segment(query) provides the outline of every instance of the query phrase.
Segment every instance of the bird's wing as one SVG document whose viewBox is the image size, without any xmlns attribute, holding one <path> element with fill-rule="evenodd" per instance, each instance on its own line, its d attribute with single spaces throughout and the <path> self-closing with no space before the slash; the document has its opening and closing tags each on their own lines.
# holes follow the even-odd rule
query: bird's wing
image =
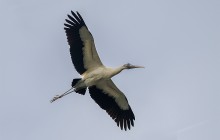
<svg viewBox="0 0 220 140">
<path fill-rule="evenodd" d="M 116 86 L 112 81 L 112 80 L 103 81 L 105 80 L 101 81 L 97 84 L 93 86 L 89 87 L 90 96 L 94 99 L 97 104 L 108 113 L 117 124 L 122 130 L 124 127 L 125 130 L 130 129 L 131 125 L 134 126 L 134 123 L 135 117 L 131 109 L 125 96 Z"/>
<path fill-rule="evenodd" d="M 65 29 L 68 42 L 70 46 L 70 52 L 72 60 L 73 63 L 78 73 L 83 74 L 86 70 L 94 68 L 102 65 L 102 63 L 99 57 L 95 47 L 94 40 L 92 35 L 89 31 L 83 19 L 79 13 L 78 12 L 74 13 L 75 12 L 71 11 L 72 15 L 68 15 L 68 18 L 70 19 L 66 19 L 66 23 L 64 23 L 65 27 L 64 29 Z"/>
</svg>

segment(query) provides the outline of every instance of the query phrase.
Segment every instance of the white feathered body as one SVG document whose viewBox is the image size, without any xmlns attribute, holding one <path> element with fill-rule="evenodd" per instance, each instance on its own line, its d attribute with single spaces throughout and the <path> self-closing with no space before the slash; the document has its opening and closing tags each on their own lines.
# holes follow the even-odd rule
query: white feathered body
<svg viewBox="0 0 220 140">
<path fill-rule="evenodd" d="M 80 85 L 78 85 L 77 83 L 76 88 L 82 87 L 80 86 L 89 87 L 95 85 L 100 82 L 107 81 L 105 80 L 110 80 L 113 76 L 117 74 L 123 70 L 123 67 L 119 67 L 114 69 L 113 68 L 109 68 L 104 66 L 102 66 L 91 70 L 89 70 L 82 74 L 82 80 L 80 81 L 84 82 Z"/>
</svg>

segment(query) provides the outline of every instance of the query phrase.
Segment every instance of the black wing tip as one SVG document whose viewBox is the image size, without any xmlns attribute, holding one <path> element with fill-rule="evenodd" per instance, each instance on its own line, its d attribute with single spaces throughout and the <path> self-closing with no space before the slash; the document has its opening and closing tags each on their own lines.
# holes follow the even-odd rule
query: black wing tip
<svg viewBox="0 0 220 140">
<path fill-rule="evenodd" d="M 74 14 L 76 13 L 71 10 L 72 15 L 76 15 Z"/>
<path fill-rule="evenodd" d="M 113 112 L 109 110 L 108 112 L 106 109 L 106 111 L 116 123 L 118 127 L 120 127 L 121 130 L 125 130 L 126 131 L 131 129 L 131 126 L 134 127 L 134 123 L 135 117 L 130 107 L 130 105 L 128 110 L 121 110 L 120 112 L 112 113 Z"/>
<path fill-rule="evenodd" d="M 88 27 L 85 25 L 85 23 L 82 17 L 79 13 L 78 11 L 74 12 L 71 10 L 71 13 L 72 15 L 67 14 L 68 19 L 65 19 L 66 23 L 64 25 L 68 28 L 70 29 L 71 28 L 75 26 L 76 28 L 78 25 L 79 28 L 83 26 L 84 26 Z"/>
<path fill-rule="evenodd" d="M 120 126 L 121 124 L 121 128 L 122 126 L 126 132 L 127 129 L 130 130 L 132 125 L 133 128 L 134 127 L 134 123 L 135 117 L 133 112 L 131 108 L 130 109 L 130 105 L 128 110 L 124 110 L 119 121 L 121 121 Z M 124 126 L 123 124 L 124 122 Z"/>
<path fill-rule="evenodd" d="M 134 120 L 132 119 L 119 119 L 121 120 L 116 119 L 115 122 L 116 122 L 118 127 L 120 127 L 121 130 L 125 130 L 126 131 L 131 129 L 131 126 L 134 127 Z"/>
<path fill-rule="evenodd" d="M 81 14 L 77 11 L 74 12 L 72 9 L 71 12 L 73 15 L 79 15 Z"/>
</svg>

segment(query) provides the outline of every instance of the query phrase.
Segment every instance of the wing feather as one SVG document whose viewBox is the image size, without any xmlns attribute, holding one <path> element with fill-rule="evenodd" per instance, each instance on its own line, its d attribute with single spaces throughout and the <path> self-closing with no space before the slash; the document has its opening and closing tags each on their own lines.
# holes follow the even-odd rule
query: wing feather
<svg viewBox="0 0 220 140">
<path fill-rule="evenodd" d="M 73 64 L 78 73 L 82 74 L 89 69 L 92 69 L 98 66 L 100 66 L 103 64 L 102 63 L 95 48 L 94 40 L 91 33 L 89 31 L 83 19 L 79 13 L 75 13 L 72 11 L 71 10 L 72 17 L 71 15 L 67 15 L 69 19 L 65 19 L 66 23 L 64 23 L 65 27 L 64 27 L 66 34 L 68 43 L 70 46 L 70 52 Z"/>
<path fill-rule="evenodd" d="M 134 122 L 135 118 L 135 117 L 132 110 L 129 105 L 127 100 L 125 96 L 115 85 L 112 81 L 113 80 L 110 80 L 106 81 L 102 81 L 98 84 L 89 88 L 90 95 L 99 106 L 106 111 L 122 130 L 127 130 L 127 127 L 129 130 L 131 125 L 134 126 L 133 120 Z"/>
</svg>

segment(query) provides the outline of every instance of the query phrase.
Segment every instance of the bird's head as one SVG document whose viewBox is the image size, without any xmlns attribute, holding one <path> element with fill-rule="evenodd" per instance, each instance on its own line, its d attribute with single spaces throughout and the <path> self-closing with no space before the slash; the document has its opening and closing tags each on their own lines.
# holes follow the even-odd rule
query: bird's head
<svg viewBox="0 0 220 140">
<path fill-rule="evenodd" d="M 128 69 L 141 68 L 145 68 L 143 66 L 133 65 L 129 63 L 123 65 L 124 69 Z"/>
</svg>

